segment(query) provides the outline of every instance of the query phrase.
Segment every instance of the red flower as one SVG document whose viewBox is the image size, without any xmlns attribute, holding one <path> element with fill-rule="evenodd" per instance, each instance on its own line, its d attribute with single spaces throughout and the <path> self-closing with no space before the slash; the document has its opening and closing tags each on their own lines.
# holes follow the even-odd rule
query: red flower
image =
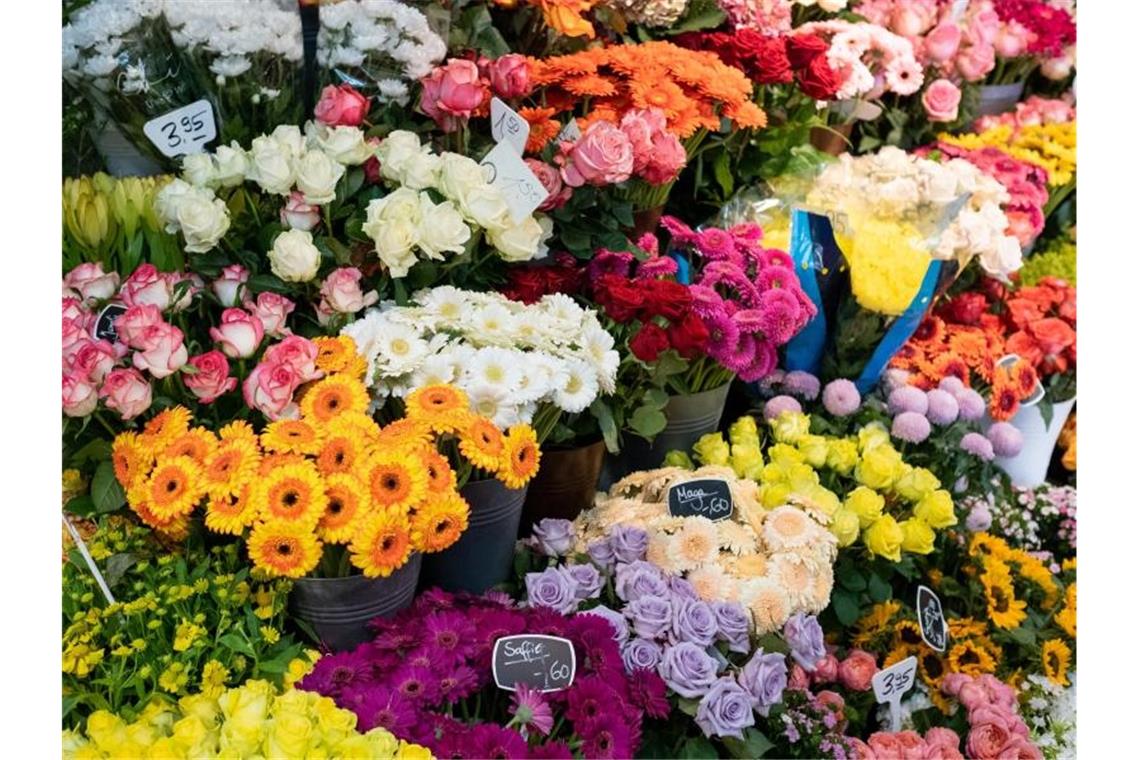
<svg viewBox="0 0 1140 760">
<path fill-rule="evenodd" d="M 1044 354 L 1038 342 L 1027 331 L 1018 331 L 1006 339 L 1005 352 L 1012 354 L 1016 354 L 1031 363 L 1035 367 L 1041 364 Z"/>
<path fill-rule="evenodd" d="M 645 304 L 645 295 L 642 284 L 618 275 L 601 275 L 594 280 L 594 289 L 596 298 L 608 317 L 620 323 L 628 322 L 636 317 Z"/>
<path fill-rule="evenodd" d="M 945 318 L 952 322 L 968 325 L 976 325 L 988 307 L 988 301 L 983 294 L 975 292 L 965 292 L 951 299 L 944 309 Z"/>
<path fill-rule="evenodd" d="M 750 29 L 736 31 L 735 41 L 741 60 L 747 64 L 747 72 L 750 78 L 761 84 L 787 83 L 792 81 L 793 75 L 784 39 L 777 37 L 769 37 Z"/>
<path fill-rule="evenodd" d="M 786 38 L 786 50 L 791 66 L 796 69 L 805 69 L 816 59 L 829 50 L 829 43 L 816 35 L 808 34 L 800 34 Z"/>
<path fill-rule="evenodd" d="M 640 292 L 644 292 L 644 304 L 648 316 L 662 316 L 672 321 L 681 317 L 689 308 L 692 299 L 687 287 L 672 280 L 644 280 L 639 283 Z"/>
<path fill-rule="evenodd" d="M 801 88 L 808 96 L 818 100 L 829 100 L 834 98 L 839 86 L 839 79 L 828 63 L 825 56 L 818 56 L 809 63 L 808 68 L 798 71 L 798 80 Z"/>
<path fill-rule="evenodd" d="M 1045 315 L 1038 302 L 1025 298 L 1017 297 L 1007 300 L 1005 305 L 1008 310 L 1009 320 L 1017 327 L 1023 329 L 1028 325 L 1043 318 Z"/>
<path fill-rule="evenodd" d="M 664 329 L 652 322 L 643 324 L 638 332 L 630 341 L 630 348 L 633 354 L 640 360 L 647 363 L 655 362 L 661 352 L 669 348 L 670 343 L 669 338 Z"/>
<path fill-rule="evenodd" d="M 699 317 L 690 311 L 682 321 L 673 323 L 668 329 L 668 337 L 674 349 L 686 359 L 694 359 L 703 353 L 709 337 L 707 328 Z"/>
</svg>

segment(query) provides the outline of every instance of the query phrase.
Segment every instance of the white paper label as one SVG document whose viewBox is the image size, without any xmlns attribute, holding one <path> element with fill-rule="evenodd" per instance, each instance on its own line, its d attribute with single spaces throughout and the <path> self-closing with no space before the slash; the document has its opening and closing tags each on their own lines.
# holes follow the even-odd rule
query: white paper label
<svg viewBox="0 0 1140 760">
<path fill-rule="evenodd" d="M 528 122 L 512 109 L 498 97 L 493 97 L 490 106 L 491 129 L 492 137 L 498 143 L 506 143 L 516 148 L 519 155 L 524 153 L 530 129 Z"/>
<path fill-rule="evenodd" d="M 481 164 L 484 170 L 487 181 L 502 192 L 509 208 L 513 223 L 518 224 L 533 212 L 549 196 L 546 189 L 510 144 L 500 143 L 486 155 Z"/>
<path fill-rule="evenodd" d="M 557 136 L 557 141 L 561 142 L 563 141 L 576 142 L 581 136 L 581 132 L 575 119 L 572 118 L 563 128 Z"/>
<path fill-rule="evenodd" d="M 897 732 L 901 727 L 901 699 L 914 685 L 917 666 L 917 657 L 911 656 L 887 668 L 879 671 L 872 679 L 872 686 L 877 702 L 889 704 L 891 717 L 892 731 Z"/>
<path fill-rule="evenodd" d="M 145 123 L 143 129 L 146 136 L 165 156 L 170 157 L 202 152 L 206 144 L 213 140 L 217 134 L 212 108 L 208 100 L 202 99 L 193 103 L 174 110 Z"/>
</svg>

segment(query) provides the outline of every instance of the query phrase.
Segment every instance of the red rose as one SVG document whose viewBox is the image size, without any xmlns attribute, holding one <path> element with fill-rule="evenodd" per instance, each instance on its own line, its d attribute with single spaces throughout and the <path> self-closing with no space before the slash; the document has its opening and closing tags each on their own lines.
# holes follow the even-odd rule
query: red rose
<svg viewBox="0 0 1140 760">
<path fill-rule="evenodd" d="M 643 290 L 646 310 L 650 316 L 662 316 L 672 321 L 677 319 L 688 310 L 691 303 L 691 296 L 687 287 L 672 280 L 642 280 L 639 285 Z"/>
<path fill-rule="evenodd" d="M 806 95 L 817 100 L 829 100 L 834 97 L 839 85 L 838 78 L 828 63 L 825 56 L 819 56 L 812 60 L 806 69 L 799 71 L 798 76 L 799 85 Z"/>
<path fill-rule="evenodd" d="M 623 323 L 632 320 L 639 312 L 645 303 L 645 295 L 641 287 L 625 277 L 607 274 L 597 277 L 594 282 L 595 297 L 604 310 L 607 316 L 615 321 Z"/>
<path fill-rule="evenodd" d="M 634 337 L 630 341 L 630 348 L 633 354 L 640 360 L 647 363 L 655 362 L 661 352 L 669 348 L 669 337 L 661 327 L 653 323 L 645 323 Z"/>
<path fill-rule="evenodd" d="M 1043 318 L 1045 314 L 1041 309 L 1039 303 L 1026 298 L 1016 297 L 1008 300 L 1005 305 L 1008 311 L 1009 320 L 1016 326 L 1023 329 L 1028 325 Z"/>
<path fill-rule="evenodd" d="M 786 53 L 792 67 L 798 70 L 807 68 L 815 59 L 829 51 L 829 43 L 816 35 L 806 34 L 786 37 Z"/>
<path fill-rule="evenodd" d="M 945 308 L 946 319 L 954 323 L 969 325 L 976 325 L 988 307 L 988 302 L 983 294 L 975 292 L 965 292 L 951 299 Z"/>
<path fill-rule="evenodd" d="M 511 269 L 508 276 L 509 283 L 503 288 L 502 293 L 510 299 L 528 304 L 533 304 L 546 294 L 545 287 L 546 279 L 541 268 L 520 268 Z"/>
<path fill-rule="evenodd" d="M 669 327 L 668 336 L 670 342 L 680 355 L 687 359 L 695 359 L 703 353 L 709 337 L 708 331 L 702 320 L 691 311 L 679 322 L 675 322 Z"/>
<path fill-rule="evenodd" d="M 767 84 L 788 83 L 793 81 L 793 73 L 786 46 L 783 40 L 779 38 L 764 38 L 762 47 L 756 52 L 754 64 L 751 73 L 753 79 L 761 84 Z"/>
</svg>

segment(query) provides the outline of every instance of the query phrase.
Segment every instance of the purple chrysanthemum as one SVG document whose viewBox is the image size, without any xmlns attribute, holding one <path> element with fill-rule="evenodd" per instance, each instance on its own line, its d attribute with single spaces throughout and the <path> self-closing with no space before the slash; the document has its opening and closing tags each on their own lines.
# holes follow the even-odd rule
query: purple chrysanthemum
<svg viewBox="0 0 1140 760">
<path fill-rule="evenodd" d="M 588 266 L 589 277 L 592 281 L 605 274 L 616 274 L 624 277 L 629 275 L 630 268 L 635 260 L 633 254 L 627 251 L 618 252 L 602 249 L 595 254 Z"/>
<path fill-rule="evenodd" d="M 959 405 L 959 415 L 961 419 L 968 421 L 976 421 L 981 419 L 985 415 L 986 407 L 985 401 L 979 393 L 970 388 L 966 388 L 959 393 L 953 394 Z"/>
<path fill-rule="evenodd" d="M 786 373 L 783 383 L 784 390 L 788 393 L 807 401 L 813 401 L 818 397 L 820 390 L 820 381 L 816 376 L 808 372 L 800 370 L 794 370 Z"/>
<path fill-rule="evenodd" d="M 740 328 L 735 320 L 722 311 L 718 314 L 712 314 L 702 317 L 709 336 L 706 345 L 706 349 L 711 356 L 721 362 L 721 355 L 726 355 L 732 351 L 739 342 Z"/>
<path fill-rule="evenodd" d="M 1010 423 L 1006 422 L 996 422 L 987 429 L 986 436 L 993 445 L 995 454 L 1000 457 L 1015 457 L 1021 452 L 1024 442 L 1022 432 Z"/>
<path fill-rule="evenodd" d="M 695 242 L 695 246 L 706 259 L 713 260 L 720 260 L 736 258 L 736 249 L 734 237 L 727 231 L 714 227 L 710 227 L 700 231 Z"/>
<path fill-rule="evenodd" d="M 822 400 L 825 408 L 832 416 L 841 417 L 851 415 L 861 407 L 861 395 L 853 382 L 847 379 L 836 379 L 824 386 Z"/>
<path fill-rule="evenodd" d="M 959 445 L 961 449 L 970 454 L 986 461 L 991 461 L 994 457 L 995 453 L 992 443 L 982 434 L 975 432 L 968 432 L 962 438 Z"/>
<path fill-rule="evenodd" d="M 884 392 L 889 394 L 898 388 L 908 386 L 910 373 L 904 369 L 896 368 L 888 368 L 884 372 L 880 380 L 880 384 Z"/>
<path fill-rule="evenodd" d="M 771 421 L 776 419 L 785 411 L 790 411 L 794 413 L 798 413 L 802 412 L 802 408 L 799 402 L 793 397 L 786 395 L 778 395 L 767 401 L 764 407 L 763 414 L 766 421 Z"/>
<path fill-rule="evenodd" d="M 776 369 L 758 382 L 757 387 L 758 391 L 763 395 L 768 396 L 781 387 L 786 374 L 784 370 Z"/>
<path fill-rule="evenodd" d="M 932 389 L 926 393 L 928 402 L 927 417 L 932 423 L 943 426 L 951 424 L 957 420 L 959 413 L 959 404 L 952 394 L 945 390 L 939 389 Z"/>
<path fill-rule="evenodd" d="M 988 507 L 985 503 L 979 503 L 972 508 L 966 517 L 965 524 L 966 528 L 971 532 L 977 533 L 988 531 L 992 524 L 992 514 Z"/>
<path fill-rule="evenodd" d="M 909 411 L 903 411 L 894 417 L 891 429 L 891 435 L 902 440 L 912 443 L 919 443 L 929 438 L 931 427 L 929 420 L 921 413 Z"/>
<path fill-rule="evenodd" d="M 782 250 L 774 248 L 769 248 L 764 250 L 762 255 L 767 266 L 772 267 L 777 267 L 795 271 L 794 262 L 791 256 L 786 252 Z"/>
<path fill-rule="evenodd" d="M 903 412 L 913 412 L 923 416 L 927 413 L 928 401 L 925 392 L 916 387 L 907 385 L 893 390 L 888 397 L 888 412 L 893 415 Z"/>
</svg>

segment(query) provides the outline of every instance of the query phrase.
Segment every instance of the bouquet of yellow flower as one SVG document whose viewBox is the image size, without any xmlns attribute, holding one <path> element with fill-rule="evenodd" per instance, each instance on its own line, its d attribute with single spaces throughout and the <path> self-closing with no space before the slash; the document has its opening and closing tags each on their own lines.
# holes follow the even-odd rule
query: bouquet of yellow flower
<svg viewBox="0 0 1140 760">
<path fill-rule="evenodd" d="M 170 408 L 148 422 L 142 433 L 125 432 L 116 438 L 112 452 L 116 475 L 134 512 L 149 526 L 169 534 L 183 532 L 195 510 L 204 505 L 204 525 L 213 532 L 244 537 L 254 566 L 271 576 L 299 578 L 321 567 L 323 577 L 348 575 L 350 564 L 369 577 L 386 577 L 406 563 L 413 552 L 436 553 L 454 544 L 467 526 L 469 507 L 458 491 L 474 467 L 489 473 L 511 488 L 519 488 L 537 473 L 539 454 L 536 434 L 529 425 L 515 425 L 505 434 L 488 419 L 472 413 L 465 393 L 449 385 L 430 385 L 415 390 L 405 398 L 405 416 L 381 427 L 366 413 L 370 399 L 355 362 L 348 372 L 332 371 L 300 390 L 300 418 L 272 421 L 259 436 L 244 420 L 225 425 L 216 434 L 202 427 L 190 427 L 190 413 L 182 407 Z"/>
</svg>

